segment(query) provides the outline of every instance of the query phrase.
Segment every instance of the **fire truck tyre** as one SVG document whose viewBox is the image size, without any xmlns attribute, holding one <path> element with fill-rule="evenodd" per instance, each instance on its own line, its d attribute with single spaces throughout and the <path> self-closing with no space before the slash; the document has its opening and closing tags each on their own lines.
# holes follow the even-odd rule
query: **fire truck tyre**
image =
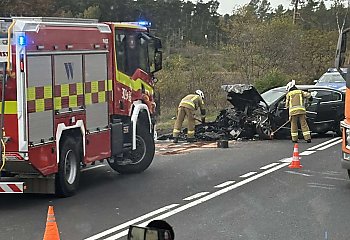
<svg viewBox="0 0 350 240">
<path fill-rule="evenodd" d="M 114 170 L 122 174 L 127 174 L 138 173 L 142 172 L 148 168 L 152 161 L 155 153 L 155 146 L 153 136 L 148 130 L 148 129 L 141 126 L 137 126 L 136 143 L 136 149 L 132 151 L 125 155 L 123 161 L 115 161 L 109 164 Z"/>
<path fill-rule="evenodd" d="M 72 138 L 66 138 L 63 143 L 60 149 L 60 160 L 58 169 L 58 173 L 56 175 L 56 192 L 59 196 L 64 197 L 68 197 L 74 195 L 74 194 L 78 188 L 80 176 L 80 163 L 79 158 L 77 154 L 78 152 L 76 148 L 76 144 Z"/>
</svg>

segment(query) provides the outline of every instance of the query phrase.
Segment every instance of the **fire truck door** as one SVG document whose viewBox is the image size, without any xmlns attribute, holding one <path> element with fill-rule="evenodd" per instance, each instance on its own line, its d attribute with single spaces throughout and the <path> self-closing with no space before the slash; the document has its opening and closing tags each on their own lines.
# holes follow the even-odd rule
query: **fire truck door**
<svg viewBox="0 0 350 240">
<path fill-rule="evenodd" d="M 88 54 L 84 55 L 85 75 L 85 95 L 86 115 L 87 129 L 91 132 L 95 131 L 98 129 L 102 130 L 107 128 L 108 124 L 108 102 L 107 104 L 108 96 L 108 90 L 112 87 L 108 85 L 112 83 L 107 79 L 107 56 L 104 52 L 100 54 Z"/>
<path fill-rule="evenodd" d="M 29 142 L 34 144 L 52 141 L 54 132 L 53 127 L 53 104 L 52 71 L 51 56 L 39 56 L 35 55 L 31 56 L 29 55 L 27 59 L 27 80 L 28 78 L 27 96 L 28 112 Z"/>
</svg>

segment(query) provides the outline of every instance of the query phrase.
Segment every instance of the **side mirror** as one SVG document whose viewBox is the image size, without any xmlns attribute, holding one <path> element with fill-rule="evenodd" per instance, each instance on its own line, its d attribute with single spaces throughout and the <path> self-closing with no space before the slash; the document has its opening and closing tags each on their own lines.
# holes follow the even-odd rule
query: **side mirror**
<svg viewBox="0 0 350 240">
<path fill-rule="evenodd" d="M 343 32 L 339 34 L 337 46 L 336 53 L 335 63 L 335 67 L 339 70 L 344 64 L 345 60 L 346 44 L 347 39 L 345 38 L 347 37 L 346 32 Z"/>
<path fill-rule="evenodd" d="M 155 68 L 153 72 L 152 73 L 156 72 L 162 69 L 162 52 L 160 50 L 156 50 L 154 57 Z"/>
<path fill-rule="evenodd" d="M 129 228 L 127 240 L 173 240 L 171 237 L 170 231 L 162 229 L 158 229 L 145 227 L 142 227 L 131 225 Z"/>
</svg>

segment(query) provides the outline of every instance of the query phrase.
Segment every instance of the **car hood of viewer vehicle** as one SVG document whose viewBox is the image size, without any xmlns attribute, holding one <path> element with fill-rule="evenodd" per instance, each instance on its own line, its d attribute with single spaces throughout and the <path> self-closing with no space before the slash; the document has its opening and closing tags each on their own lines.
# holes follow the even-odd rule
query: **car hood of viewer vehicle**
<svg viewBox="0 0 350 240">
<path fill-rule="evenodd" d="M 225 91 L 227 92 L 227 99 L 232 105 L 240 110 L 244 110 L 246 106 L 254 107 L 258 106 L 260 102 L 262 102 L 267 105 L 267 104 L 264 100 L 260 94 L 253 85 L 249 84 L 235 84 L 231 85 L 222 85 L 221 88 Z"/>
</svg>

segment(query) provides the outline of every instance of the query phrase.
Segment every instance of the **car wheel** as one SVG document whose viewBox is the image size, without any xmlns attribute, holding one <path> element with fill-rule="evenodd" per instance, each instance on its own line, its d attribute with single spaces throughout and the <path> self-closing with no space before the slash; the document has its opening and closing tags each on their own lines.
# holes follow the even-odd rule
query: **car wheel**
<svg viewBox="0 0 350 240">
<path fill-rule="evenodd" d="M 260 139 L 264 140 L 271 139 L 272 130 L 271 127 L 270 122 L 267 118 L 267 120 L 261 122 L 257 124 L 256 129 L 257 132 L 260 138 Z"/>
<path fill-rule="evenodd" d="M 136 149 L 129 152 L 124 157 L 108 160 L 110 167 L 114 170 L 122 174 L 126 174 L 139 173 L 147 169 L 151 163 L 153 159 L 155 152 L 155 146 L 154 142 L 153 135 L 148 131 L 149 129 L 143 126 L 138 126 L 137 130 L 136 139 Z"/>
<path fill-rule="evenodd" d="M 58 172 L 55 179 L 56 185 L 56 192 L 59 196 L 66 197 L 72 196 L 77 190 L 79 185 L 80 173 L 80 161 L 75 141 L 71 138 L 66 138 L 63 142 L 60 151 L 60 160 L 58 168 Z"/>
</svg>

